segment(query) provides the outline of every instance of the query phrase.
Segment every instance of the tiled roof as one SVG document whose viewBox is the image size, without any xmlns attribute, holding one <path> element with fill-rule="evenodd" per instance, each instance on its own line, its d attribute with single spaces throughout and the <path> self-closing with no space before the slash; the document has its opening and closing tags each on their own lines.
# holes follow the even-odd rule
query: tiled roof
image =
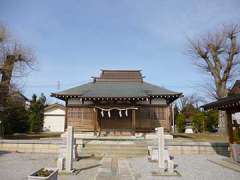
<svg viewBox="0 0 240 180">
<path fill-rule="evenodd" d="M 61 92 L 55 93 L 53 93 L 53 96 L 60 95 L 79 95 L 82 97 L 144 97 L 158 95 L 181 95 L 181 93 L 176 92 L 145 82 L 142 83 L 136 82 L 92 82 L 90 83 L 84 84 Z"/>
<path fill-rule="evenodd" d="M 109 98 L 107 97 L 114 98 L 131 98 L 140 97 L 159 96 L 166 96 L 166 98 L 171 98 L 172 101 L 178 98 L 182 93 L 175 92 L 159 86 L 148 83 L 143 81 L 143 77 L 140 70 L 102 70 L 100 77 L 95 77 L 93 82 L 88 83 L 59 92 L 55 93 L 52 93 L 52 96 L 62 99 L 65 99 L 65 97 L 74 96 L 85 98 Z"/>
<path fill-rule="evenodd" d="M 234 109 L 238 107 L 238 108 L 240 112 L 240 94 L 236 94 L 238 95 L 234 95 L 222 98 L 214 102 L 209 103 L 200 107 L 204 108 L 205 110 L 212 109 L 217 109 L 222 110 L 227 109 L 231 108 L 229 109 Z"/>
</svg>

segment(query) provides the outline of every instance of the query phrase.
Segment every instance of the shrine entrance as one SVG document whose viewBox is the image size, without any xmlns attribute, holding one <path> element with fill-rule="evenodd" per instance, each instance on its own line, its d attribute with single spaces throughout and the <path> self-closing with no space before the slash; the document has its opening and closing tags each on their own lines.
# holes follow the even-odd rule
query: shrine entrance
<svg viewBox="0 0 240 180">
<path fill-rule="evenodd" d="M 135 111 L 138 109 L 133 107 L 123 108 L 114 107 L 112 108 L 107 108 L 95 107 L 97 115 L 97 122 L 99 126 L 98 129 L 100 132 L 104 132 L 107 135 L 130 135 L 135 133 L 135 128 L 136 128 L 135 124 L 136 119 L 135 118 Z"/>
</svg>

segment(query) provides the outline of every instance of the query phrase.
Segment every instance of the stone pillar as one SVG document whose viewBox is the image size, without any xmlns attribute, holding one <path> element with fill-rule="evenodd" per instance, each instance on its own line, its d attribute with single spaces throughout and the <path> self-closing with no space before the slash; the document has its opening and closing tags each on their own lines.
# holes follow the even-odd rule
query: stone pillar
<svg viewBox="0 0 240 180">
<path fill-rule="evenodd" d="M 220 134 L 227 135 L 227 131 L 226 122 L 227 121 L 226 112 L 224 111 L 220 111 L 219 109 L 218 120 L 218 133 Z"/>
<path fill-rule="evenodd" d="M 59 157 L 57 161 L 57 167 L 59 171 L 63 171 L 64 169 L 64 164 L 65 158 L 63 157 Z"/>
<path fill-rule="evenodd" d="M 78 142 L 79 152 L 78 156 L 81 157 L 83 156 L 83 152 L 84 144 L 83 139 L 79 139 Z"/>
<path fill-rule="evenodd" d="M 160 169 L 160 172 L 164 172 L 165 168 L 164 157 L 164 146 L 165 148 L 164 141 L 164 129 L 163 127 L 159 127 L 157 128 L 156 129 L 156 130 L 158 138 L 158 165 Z"/>
<path fill-rule="evenodd" d="M 72 172 L 73 162 L 73 147 L 74 139 L 73 135 L 74 131 L 73 133 L 73 128 L 72 126 L 68 126 L 67 131 L 67 138 L 66 136 L 67 141 L 66 154 L 66 171 L 68 172 Z"/>
</svg>

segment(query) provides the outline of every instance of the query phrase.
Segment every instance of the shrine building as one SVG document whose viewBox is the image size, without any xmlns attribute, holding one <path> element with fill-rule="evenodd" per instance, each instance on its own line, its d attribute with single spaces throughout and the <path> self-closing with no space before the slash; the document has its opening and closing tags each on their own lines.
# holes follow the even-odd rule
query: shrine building
<svg viewBox="0 0 240 180">
<path fill-rule="evenodd" d="M 93 132 L 99 135 L 102 133 L 107 133 L 116 135 L 129 134 L 134 134 L 137 132 L 152 132 L 157 127 L 163 127 L 167 130 L 171 130 L 172 116 L 172 108 L 171 104 L 183 94 L 181 93 L 172 91 L 162 87 L 145 82 L 141 70 L 102 70 L 100 77 L 93 77 L 93 81 L 91 82 L 56 93 L 52 93 L 52 96 L 65 101 L 66 105 L 65 130 L 67 126 L 73 126 L 76 132 Z"/>
</svg>

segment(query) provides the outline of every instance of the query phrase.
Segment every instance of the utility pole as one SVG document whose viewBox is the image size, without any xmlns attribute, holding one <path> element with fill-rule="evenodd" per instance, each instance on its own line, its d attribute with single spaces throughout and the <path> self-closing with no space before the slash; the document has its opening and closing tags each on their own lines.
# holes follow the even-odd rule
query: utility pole
<svg viewBox="0 0 240 180">
<path fill-rule="evenodd" d="M 60 81 L 58 79 L 57 84 L 57 90 L 60 90 Z"/>
<path fill-rule="evenodd" d="M 172 132 L 175 133 L 175 113 L 174 108 L 175 110 L 175 106 L 173 103 L 171 107 L 172 107 L 172 121 L 173 125 Z"/>
</svg>

